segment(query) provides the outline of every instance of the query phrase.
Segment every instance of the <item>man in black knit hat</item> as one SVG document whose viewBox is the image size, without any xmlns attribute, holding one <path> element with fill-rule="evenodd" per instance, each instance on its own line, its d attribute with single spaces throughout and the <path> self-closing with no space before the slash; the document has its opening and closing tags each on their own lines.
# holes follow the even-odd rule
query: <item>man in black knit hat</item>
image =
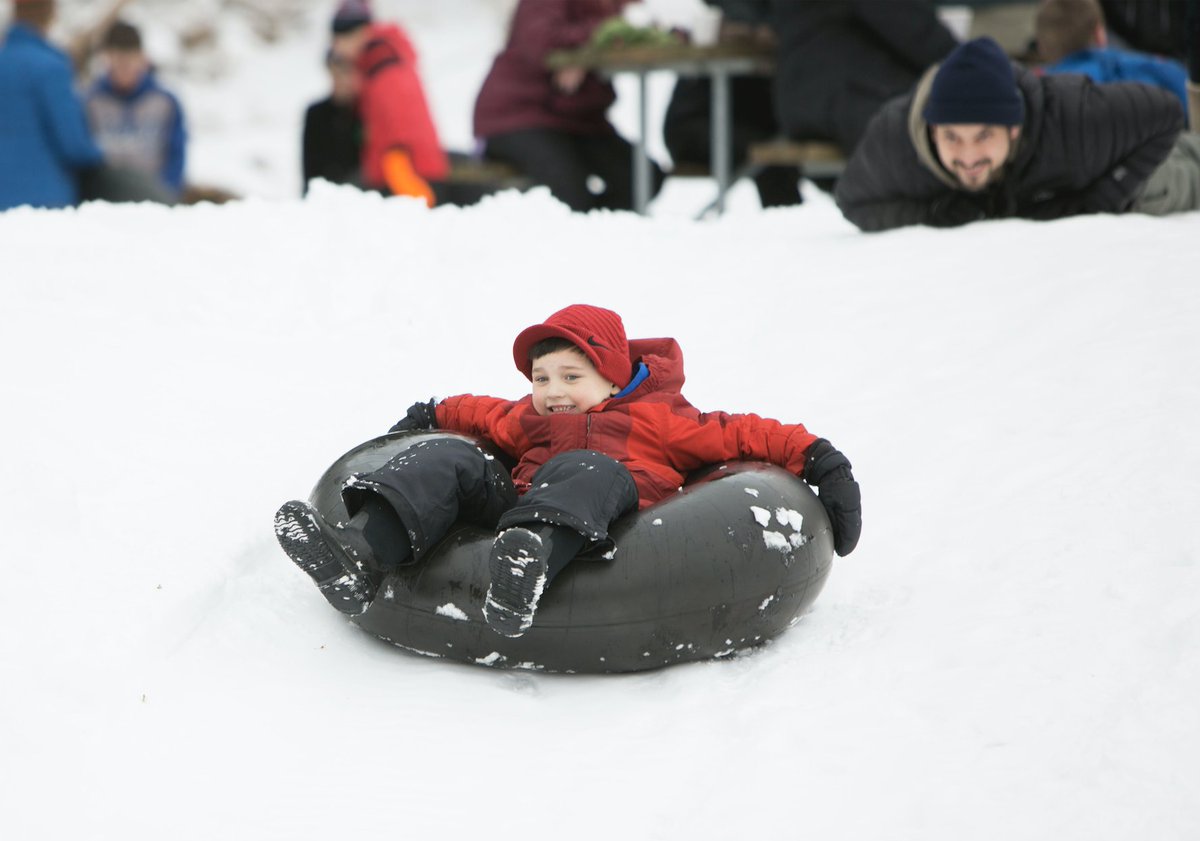
<svg viewBox="0 0 1200 841">
<path fill-rule="evenodd" d="M 1012 217 L 1045 220 L 1086 213 L 1144 212 L 1157 215 L 1200 209 L 1200 138 L 1182 133 L 1183 115 L 1179 101 L 1168 92 L 1138 83 L 1095 84 L 1082 75 L 1040 76 L 1012 63 L 993 40 L 981 37 L 959 46 L 941 65 L 931 69 L 911 93 L 888 102 L 873 119 L 837 186 L 836 200 L 845 217 L 866 232 L 912 225 L 952 227 L 983 219 Z"/>
</svg>

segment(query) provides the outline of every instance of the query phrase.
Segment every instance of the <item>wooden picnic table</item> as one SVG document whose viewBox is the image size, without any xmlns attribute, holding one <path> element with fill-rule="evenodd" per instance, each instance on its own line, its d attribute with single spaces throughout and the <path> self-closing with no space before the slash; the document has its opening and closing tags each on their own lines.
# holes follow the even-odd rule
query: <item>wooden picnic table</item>
<svg viewBox="0 0 1200 841">
<path fill-rule="evenodd" d="M 650 195 L 650 163 L 646 142 L 649 134 L 647 108 L 647 76 L 656 71 L 674 72 L 682 76 L 708 76 L 712 83 L 712 107 L 710 168 L 719 188 L 714 206 L 719 213 L 724 211 L 724 199 L 732 180 L 732 124 L 730 78 L 735 75 L 770 75 L 774 67 L 774 50 L 751 41 L 739 41 L 703 47 L 683 43 L 659 46 L 638 45 L 600 49 L 587 46 L 571 50 L 555 51 L 548 56 L 546 64 L 550 70 L 579 67 L 610 77 L 623 73 L 632 73 L 638 77 L 638 113 L 639 131 L 633 162 L 634 209 L 643 215 L 646 211 Z"/>
</svg>

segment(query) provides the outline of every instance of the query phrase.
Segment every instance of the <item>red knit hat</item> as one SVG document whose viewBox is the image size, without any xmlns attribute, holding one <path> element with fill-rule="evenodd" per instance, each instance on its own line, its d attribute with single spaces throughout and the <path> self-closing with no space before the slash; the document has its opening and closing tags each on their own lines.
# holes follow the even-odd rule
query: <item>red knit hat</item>
<svg viewBox="0 0 1200 841">
<path fill-rule="evenodd" d="M 574 304 L 554 313 L 542 323 L 525 328 L 514 341 L 513 354 L 516 367 L 531 380 L 532 362 L 529 358 L 529 351 L 536 343 L 555 336 L 568 340 L 586 355 L 605 379 L 621 387 L 627 385 L 631 377 L 632 367 L 626 335 L 620 315 L 610 310 L 585 304 Z"/>
</svg>

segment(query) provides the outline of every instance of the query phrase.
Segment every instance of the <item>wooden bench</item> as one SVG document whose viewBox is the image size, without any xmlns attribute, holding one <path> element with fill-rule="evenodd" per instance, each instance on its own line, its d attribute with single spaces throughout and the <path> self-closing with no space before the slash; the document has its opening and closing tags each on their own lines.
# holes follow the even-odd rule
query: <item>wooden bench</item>
<svg viewBox="0 0 1200 841">
<path fill-rule="evenodd" d="M 447 183 L 486 188 L 496 191 L 507 189 L 525 190 L 532 186 L 532 181 L 510 165 L 501 162 L 478 158 L 454 155 L 451 160 L 451 168 L 445 180 Z"/>
<path fill-rule="evenodd" d="M 688 162 L 676 162 L 671 169 L 665 172 L 666 177 L 685 178 L 708 178 L 713 176 L 710 168 L 707 164 Z"/>
<path fill-rule="evenodd" d="M 238 200 L 240 196 L 222 188 L 205 185 L 186 184 L 179 199 L 179 203 L 185 205 L 193 205 L 201 203 L 223 204 L 232 201 Z"/>
<path fill-rule="evenodd" d="M 750 145 L 747 160 L 734 174 L 735 179 L 754 175 L 759 170 L 768 166 L 794 166 L 800 168 L 807 175 L 826 177 L 840 175 L 845 166 L 846 160 L 839 146 L 830 142 L 793 140 L 781 138 Z M 679 162 L 666 175 L 673 177 L 712 177 L 711 168 L 705 163 Z"/>
<path fill-rule="evenodd" d="M 789 166 L 799 168 L 805 176 L 818 179 L 838 178 L 844 169 L 846 160 L 839 146 L 831 142 L 777 138 L 752 145 L 748 148 L 747 159 L 732 175 L 731 184 L 745 177 L 752 178 L 767 166 Z M 713 177 L 709 165 L 698 163 L 680 162 L 667 173 L 668 177 Z M 719 200 L 715 199 L 700 211 L 696 218 L 703 219 L 716 209 Z"/>
<path fill-rule="evenodd" d="M 841 175 L 847 161 L 840 147 L 831 142 L 780 138 L 769 141 L 751 145 L 748 154 L 748 165 L 758 168 L 770 166 L 797 166 L 807 175 L 817 177 L 829 177 Z"/>
<path fill-rule="evenodd" d="M 447 204 L 461 206 L 473 205 L 486 196 L 502 191 L 512 189 L 523 191 L 533 186 L 533 182 L 510 165 L 462 153 L 452 152 L 450 156 L 450 169 L 446 176 L 433 186 L 438 205 Z"/>
</svg>

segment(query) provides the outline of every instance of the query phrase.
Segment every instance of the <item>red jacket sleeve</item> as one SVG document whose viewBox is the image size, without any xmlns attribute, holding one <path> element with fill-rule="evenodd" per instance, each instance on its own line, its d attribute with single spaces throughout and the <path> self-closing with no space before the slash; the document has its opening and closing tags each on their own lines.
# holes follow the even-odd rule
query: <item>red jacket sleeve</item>
<svg viewBox="0 0 1200 841">
<path fill-rule="evenodd" d="M 676 470 L 685 473 L 705 465 L 732 460 L 750 460 L 765 461 L 781 467 L 800 477 L 803 473 L 807 448 L 818 438 L 800 424 L 785 424 L 753 414 L 735 415 L 722 412 L 700 414 L 696 419 L 672 413 L 666 430 L 667 454 Z"/>
<path fill-rule="evenodd" d="M 492 442 L 509 455 L 518 458 L 527 450 L 529 445 L 520 427 L 518 419 L 527 403 L 523 401 L 516 402 L 499 398 L 467 394 L 447 398 L 435 407 L 437 422 L 440 428 L 485 438 Z"/>
</svg>

